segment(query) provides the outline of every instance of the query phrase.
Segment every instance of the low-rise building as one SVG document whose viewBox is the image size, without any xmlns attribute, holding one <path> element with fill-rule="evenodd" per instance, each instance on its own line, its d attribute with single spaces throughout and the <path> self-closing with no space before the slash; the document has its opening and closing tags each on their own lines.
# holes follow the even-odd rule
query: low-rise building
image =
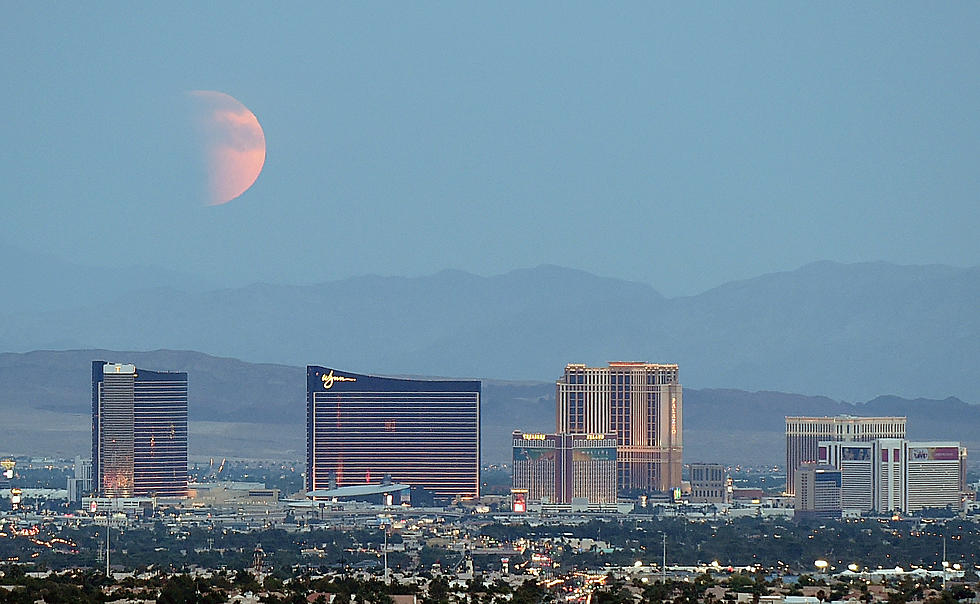
<svg viewBox="0 0 980 604">
<path fill-rule="evenodd" d="M 191 505 L 220 507 L 246 505 L 274 505 L 279 502 L 280 490 L 267 488 L 265 484 L 260 482 L 239 482 L 229 481 L 216 483 L 190 483 L 188 492 L 191 500 Z"/>
<path fill-rule="evenodd" d="M 513 435 L 513 470 L 512 487 L 515 493 L 523 494 L 527 503 L 560 504 L 571 504 L 579 500 L 589 504 L 617 504 L 617 442 L 615 433 L 603 434 L 557 434 L 527 433 L 515 431 Z"/>
<path fill-rule="evenodd" d="M 841 471 L 832 466 L 808 463 L 800 466 L 795 474 L 796 487 L 795 492 L 796 501 L 795 515 L 803 517 L 834 518 L 840 518 L 842 514 L 841 499 Z"/>
<path fill-rule="evenodd" d="M 716 463 L 691 463 L 690 468 L 690 494 L 689 501 L 693 503 L 727 503 L 729 499 L 728 494 L 727 474 L 723 465 Z"/>
</svg>

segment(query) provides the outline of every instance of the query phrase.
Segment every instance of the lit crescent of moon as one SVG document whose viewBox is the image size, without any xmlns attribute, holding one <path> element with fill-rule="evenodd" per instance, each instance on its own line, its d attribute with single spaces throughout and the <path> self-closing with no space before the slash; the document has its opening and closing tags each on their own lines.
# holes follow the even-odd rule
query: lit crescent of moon
<svg viewBox="0 0 980 604">
<path fill-rule="evenodd" d="M 228 94 L 216 91 L 199 90 L 188 93 L 195 102 L 199 120 L 198 125 L 203 136 L 207 155 L 208 187 L 208 205 L 224 204 L 240 196 L 255 183 L 263 167 L 266 156 L 266 145 L 264 133 L 255 115 L 243 104 Z"/>
</svg>

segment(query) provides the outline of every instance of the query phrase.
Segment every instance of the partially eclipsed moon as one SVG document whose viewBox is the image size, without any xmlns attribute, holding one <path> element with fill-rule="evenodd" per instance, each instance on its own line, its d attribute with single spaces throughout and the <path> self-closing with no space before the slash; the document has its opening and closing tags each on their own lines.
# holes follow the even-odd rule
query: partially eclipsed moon
<svg viewBox="0 0 980 604">
<path fill-rule="evenodd" d="M 266 155 L 266 146 L 264 133 L 255 115 L 243 104 L 231 96 L 222 92 L 198 90 L 189 93 L 195 104 L 199 128 L 204 140 L 208 177 L 208 205 L 220 205 L 237 198 L 252 186 L 262 170 Z"/>
</svg>

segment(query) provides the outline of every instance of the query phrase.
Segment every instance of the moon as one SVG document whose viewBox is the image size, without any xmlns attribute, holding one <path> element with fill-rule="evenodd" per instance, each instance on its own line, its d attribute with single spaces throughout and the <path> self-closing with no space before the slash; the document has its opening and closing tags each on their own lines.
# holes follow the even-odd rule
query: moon
<svg viewBox="0 0 980 604">
<path fill-rule="evenodd" d="M 256 116 L 242 103 L 226 93 L 207 90 L 195 90 L 188 93 L 193 102 L 197 128 L 203 140 L 204 156 L 207 172 L 207 205 L 222 205 L 240 196 L 254 184 L 262 170 L 266 156 L 266 144 L 264 132 Z"/>
</svg>

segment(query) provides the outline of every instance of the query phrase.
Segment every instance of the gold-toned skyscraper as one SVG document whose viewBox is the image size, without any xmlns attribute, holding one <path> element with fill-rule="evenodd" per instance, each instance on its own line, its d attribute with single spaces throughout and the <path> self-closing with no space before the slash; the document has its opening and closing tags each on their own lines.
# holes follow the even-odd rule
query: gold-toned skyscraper
<svg viewBox="0 0 980 604">
<path fill-rule="evenodd" d="M 568 364 L 563 375 L 556 384 L 557 432 L 585 434 L 614 432 L 617 436 L 617 483 L 620 490 L 665 490 L 680 486 L 682 462 L 682 388 L 678 381 L 678 365 L 637 362 L 612 362 L 606 367 L 588 367 L 584 364 Z"/>
</svg>

